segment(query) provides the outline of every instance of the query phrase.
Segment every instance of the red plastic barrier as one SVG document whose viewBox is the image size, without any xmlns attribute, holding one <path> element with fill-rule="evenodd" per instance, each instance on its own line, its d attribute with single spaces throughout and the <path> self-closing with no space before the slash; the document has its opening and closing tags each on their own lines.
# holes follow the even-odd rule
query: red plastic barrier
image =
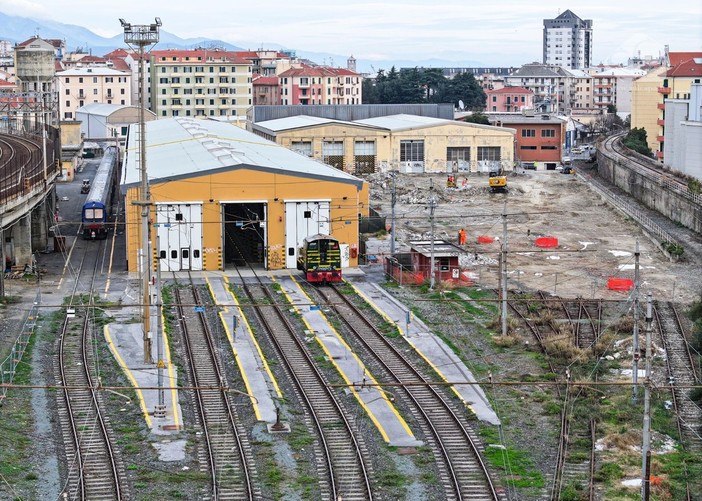
<svg viewBox="0 0 702 501">
<path fill-rule="evenodd" d="M 558 247 L 558 239 L 554 237 L 540 237 L 535 240 L 535 246 L 543 248 L 553 248 Z"/>
<path fill-rule="evenodd" d="M 492 243 L 494 242 L 494 238 L 489 236 L 482 235 L 478 237 L 478 243 L 483 244 L 487 244 Z"/>
<path fill-rule="evenodd" d="M 610 277 L 607 285 L 608 289 L 618 291 L 627 291 L 631 290 L 634 286 L 634 281 L 631 279 L 618 278 Z"/>
</svg>

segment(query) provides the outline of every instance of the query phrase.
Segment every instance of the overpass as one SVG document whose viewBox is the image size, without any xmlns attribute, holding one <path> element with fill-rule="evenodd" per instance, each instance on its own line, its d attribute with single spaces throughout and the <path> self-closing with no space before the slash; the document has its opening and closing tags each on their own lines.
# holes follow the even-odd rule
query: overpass
<svg viewBox="0 0 702 501">
<path fill-rule="evenodd" d="M 59 132 L 56 128 L 40 125 L 30 131 L 8 130 L 0 131 L 0 243 L 0 257 L 5 267 L 9 265 L 18 266 L 32 265 L 33 252 L 45 250 L 48 245 L 49 230 L 54 223 L 55 203 L 55 181 L 60 173 L 60 145 Z"/>
</svg>

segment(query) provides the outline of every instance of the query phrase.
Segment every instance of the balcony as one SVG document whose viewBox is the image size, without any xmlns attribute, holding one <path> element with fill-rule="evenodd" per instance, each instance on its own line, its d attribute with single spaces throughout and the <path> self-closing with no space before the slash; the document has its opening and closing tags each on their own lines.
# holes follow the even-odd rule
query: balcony
<svg viewBox="0 0 702 501">
<path fill-rule="evenodd" d="M 657 135 L 656 137 L 656 141 L 660 143 L 662 143 L 666 140 L 665 139 L 664 135 Z"/>
<path fill-rule="evenodd" d="M 665 119 L 657 119 L 657 125 L 661 126 L 665 126 Z"/>
<path fill-rule="evenodd" d="M 658 87 L 658 93 L 665 94 L 670 94 L 672 90 L 670 87 Z"/>
<path fill-rule="evenodd" d="M 664 155 L 662 151 L 657 151 L 656 154 L 656 158 L 657 158 L 662 160 Z"/>
<path fill-rule="evenodd" d="M 665 110 L 665 104 L 664 102 L 662 103 L 658 103 L 657 105 L 657 109 L 661 110 Z"/>
</svg>

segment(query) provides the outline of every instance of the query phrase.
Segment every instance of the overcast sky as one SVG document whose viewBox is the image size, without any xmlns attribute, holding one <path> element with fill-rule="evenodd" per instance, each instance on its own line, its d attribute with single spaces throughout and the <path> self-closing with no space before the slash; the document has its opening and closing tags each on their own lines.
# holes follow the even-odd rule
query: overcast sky
<svg viewBox="0 0 702 501">
<path fill-rule="evenodd" d="M 102 36 L 112 36 L 122 33 L 118 19 L 123 18 L 132 24 L 149 24 L 156 15 L 162 19 L 164 30 L 183 38 L 199 36 L 223 40 L 241 47 L 253 49 L 279 43 L 283 48 L 355 56 L 359 61 L 416 60 L 439 58 L 453 61 L 470 60 L 493 66 L 515 66 L 542 59 L 543 18 L 553 18 L 568 8 L 581 18 L 593 20 L 594 40 L 593 63 L 623 63 L 632 55 L 660 55 L 666 43 L 672 51 L 702 51 L 702 0 L 636 0 L 632 1 L 596 0 L 566 2 L 517 0 L 495 0 L 484 2 L 465 0 L 387 0 L 375 2 L 358 0 L 333 1 L 271 0 L 239 2 L 218 0 L 175 1 L 153 0 L 71 0 L 0 0 L 0 11 L 8 14 L 51 19 L 64 23 L 82 26 Z M 343 65 L 346 61 L 335 61 L 335 65 Z"/>
</svg>

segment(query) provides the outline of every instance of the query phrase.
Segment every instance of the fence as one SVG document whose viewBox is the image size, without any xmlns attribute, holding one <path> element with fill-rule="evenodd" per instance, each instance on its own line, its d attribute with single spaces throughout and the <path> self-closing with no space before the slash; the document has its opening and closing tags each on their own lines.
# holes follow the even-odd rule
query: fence
<svg viewBox="0 0 702 501">
<path fill-rule="evenodd" d="M 32 307 L 28 312 L 25 318 L 19 335 L 15 341 L 8 356 L 0 365 L 0 404 L 3 402 L 9 389 L 9 385 L 13 382 L 16 372 L 18 366 L 22 360 L 31 337 L 35 330 L 39 312 L 39 307 L 41 300 L 41 292 L 38 292 Z"/>
</svg>

